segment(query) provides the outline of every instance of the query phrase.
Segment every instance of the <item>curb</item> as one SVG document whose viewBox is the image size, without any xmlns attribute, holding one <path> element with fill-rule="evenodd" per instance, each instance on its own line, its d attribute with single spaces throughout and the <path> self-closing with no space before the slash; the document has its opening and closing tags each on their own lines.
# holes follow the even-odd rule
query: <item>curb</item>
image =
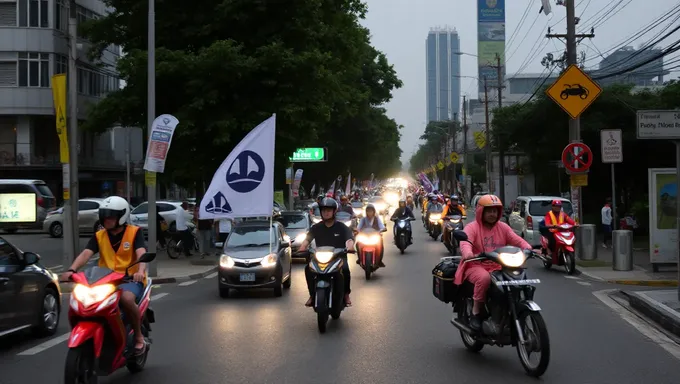
<svg viewBox="0 0 680 384">
<path fill-rule="evenodd" d="M 169 277 L 151 278 L 154 285 L 161 284 L 176 283 L 199 279 L 203 278 L 217 271 L 218 267 L 216 266 L 204 272 L 185 276 L 173 277 Z"/>
<path fill-rule="evenodd" d="M 679 337 L 680 337 L 680 316 L 671 312 L 671 309 L 665 309 L 666 306 L 646 297 L 646 295 L 635 292 L 623 292 L 628 298 L 630 306 L 637 310 L 657 323 L 666 330 Z"/>
<path fill-rule="evenodd" d="M 606 280 L 606 282 L 614 284 L 626 285 L 637 286 L 664 287 L 678 287 L 678 280 L 622 280 L 612 279 L 610 280 Z"/>
</svg>

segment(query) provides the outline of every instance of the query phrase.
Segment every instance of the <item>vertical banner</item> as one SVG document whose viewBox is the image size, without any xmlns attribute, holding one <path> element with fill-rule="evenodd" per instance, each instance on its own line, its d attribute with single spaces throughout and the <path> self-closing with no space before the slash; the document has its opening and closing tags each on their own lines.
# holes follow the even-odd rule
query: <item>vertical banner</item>
<svg viewBox="0 0 680 384">
<path fill-rule="evenodd" d="M 505 49 L 505 0 L 478 0 L 478 69 L 479 89 L 480 99 L 483 99 L 484 89 L 484 77 L 486 76 L 489 87 L 498 87 L 498 74 L 496 58 L 497 53 L 501 58 L 501 68 L 503 76 L 505 76 L 505 59 L 504 55 Z"/>
<path fill-rule="evenodd" d="M 351 175 L 351 171 L 348 176 L 345 191 L 345 195 L 349 196 L 351 192 L 351 179 L 352 181 Z"/>
<path fill-rule="evenodd" d="M 53 99 L 55 111 L 56 125 L 56 130 L 60 144 L 60 162 L 65 164 L 69 162 L 69 150 L 67 136 L 66 100 L 66 74 L 58 74 L 53 76 L 52 77 L 52 81 Z"/>
<path fill-rule="evenodd" d="M 148 144 L 144 168 L 147 172 L 163 173 L 166 160 L 175 128 L 179 124 L 179 120 L 173 116 L 168 114 L 164 114 L 157 117 L 154 121 L 151 128 L 151 136 Z"/>
<path fill-rule="evenodd" d="M 652 168 L 648 170 L 649 206 L 649 221 L 650 263 L 673 263 L 677 262 L 678 243 L 677 234 L 676 205 L 678 202 L 678 191 L 676 181 L 676 170 L 673 168 L 664 169 L 660 168 Z"/>
<path fill-rule="evenodd" d="M 295 173 L 294 179 L 292 185 L 292 191 L 293 197 L 299 197 L 299 189 L 301 181 L 303 174 L 303 169 L 297 169 Z"/>
</svg>

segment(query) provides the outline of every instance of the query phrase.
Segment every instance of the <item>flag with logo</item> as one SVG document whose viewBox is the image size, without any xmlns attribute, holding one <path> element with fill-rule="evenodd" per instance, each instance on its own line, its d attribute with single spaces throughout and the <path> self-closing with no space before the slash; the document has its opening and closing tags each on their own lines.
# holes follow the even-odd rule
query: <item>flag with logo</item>
<svg viewBox="0 0 680 384">
<path fill-rule="evenodd" d="M 349 196 L 351 192 L 351 173 L 349 173 L 347 180 L 345 191 L 345 195 Z"/>
<path fill-rule="evenodd" d="M 56 121 L 56 130 L 60 144 L 60 162 L 64 164 L 69 163 L 69 151 L 67 135 L 66 104 L 66 74 L 57 74 L 52 77 L 53 100 L 54 104 Z"/>
<path fill-rule="evenodd" d="M 250 131 L 227 157 L 217 170 L 200 204 L 199 219 L 208 219 L 237 218 L 246 217 L 271 216 L 273 212 L 274 192 L 274 165 L 276 114 L 275 114 Z"/>
<path fill-rule="evenodd" d="M 294 197 L 299 197 L 299 189 L 301 181 L 303 174 L 303 169 L 297 169 L 295 173 L 294 180 L 292 184 L 292 192 Z"/>
</svg>

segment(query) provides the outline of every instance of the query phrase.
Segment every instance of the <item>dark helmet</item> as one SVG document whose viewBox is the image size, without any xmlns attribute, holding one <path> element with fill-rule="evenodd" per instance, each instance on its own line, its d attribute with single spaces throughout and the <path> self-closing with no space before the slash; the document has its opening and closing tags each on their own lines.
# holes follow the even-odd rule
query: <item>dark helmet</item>
<svg viewBox="0 0 680 384">
<path fill-rule="evenodd" d="M 320 203 L 319 204 L 319 209 L 327 208 L 331 208 L 335 211 L 339 210 L 338 209 L 338 204 L 336 200 L 332 198 L 327 197 L 323 199 L 322 199 Z"/>
</svg>

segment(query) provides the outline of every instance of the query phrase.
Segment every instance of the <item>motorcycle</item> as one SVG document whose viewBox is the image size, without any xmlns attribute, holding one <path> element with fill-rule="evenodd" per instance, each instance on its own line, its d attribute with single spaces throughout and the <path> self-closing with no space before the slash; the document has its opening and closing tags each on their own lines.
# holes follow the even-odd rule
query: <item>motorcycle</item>
<svg viewBox="0 0 680 384">
<path fill-rule="evenodd" d="M 122 274 L 106 268 L 94 267 L 72 275 L 71 280 L 76 283 L 70 298 L 68 317 L 72 329 L 68 341 L 68 351 L 65 364 L 64 383 L 97 383 L 97 376 L 107 376 L 125 365 L 132 374 L 144 370 L 151 343 L 149 335 L 151 328 L 150 324 L 156 322 L 153 310 L 149 307 L 152 282 L 151 278 L 147 278 L 147 285 L 138 305 L 142 322 L 141 328 L 147 345 L 144 355 L 136 356 L 134 349 L 135 341 L 133 329 L 129 323 L 123 320 L 119 305 L 121 294 L 118 285 L 132 280 L 128 273 L 129 268 L 139 263 L 148 263 L 155 259 L 156 253 L 145 253 Z"/>
<path fill-rule="evenodd" d="M 436 240 L 442 232 L 442 228 L 441 211 L 438 212 L 434 211 L 430 213 L 428 220 L 428 232 L 432 239 Z"/>
<path fill-rule="evenodd" d="M 399 249 L 401 254 L 404 254 L 405 249 L 407 248 L 410 243 L 412 232 L 410 222 L 417 220 L 414 218 L 410 218 L 402 219 L 396 218 L 391 220 L 395 223 L 396 229 L 395 239 L 395 244 Z"/>
<path fill-rule="evenodd" d="M 329 315 L 334 319 L 338 319 L 342 311 L 346 306 L 344 299 L 344 283 L 342 275 L 342 268 L 346 260 L 340 256 L 345 253 L 350 254 L 356 253 L 355 251 L 343 248 L 323 247 L 318 247 L 315 252 L 311 252 L 309 266 L 311 271 L 314 275 L 313 309 L 317 314 L 317 318 L 318 328 L 320 333 L 325 333 Z"/>
<path fill-rule="evenodd" d="M 467 217 L 459 215 L 451 215 L 445 217 L 443 221 L 443 232 L 442 237 L 444 245 L 452 256 L 455 255 L 459 248 L 459 244 L 453 235 L 453 232 L 457 230 L 463 230 L 464 225 L 463 220 Z"/>
<path fill-rule="evenodd" d="M 543 252 L 542 259 L 545 269 L 549 269 L 555 264 L 564 266 L 565 270 L 568 275 L 573 275 L 576 270 L 575 262 L 576 262 L 574 249 L 575 237 L 574 231 L 575 226 L 565 223 L 549 228 L 555 239 L 555 247 L 548 253 L 549 245 L 549 241 L 545 236 L 541 236 L 541 245 Z"/>
<path fill-rule="evenodd" d="M 519 359 L 527 374 L 534 377 L 541 377 L 547 369 L 550 358 L 550 345 L 547 327 L 540 311 L 540 307 L 533 300 L 536 287 L 533 285 L 541 283 L 539 279 L 528 279 L 524 264 L 527 259 L 538 256 L 534 251 L 523 251 L 518 247 L 506 246 L 490 252 L 480 254 L 476 257 L 461 262 L 465 263 L 475 261 L 491 261 L 502 266 L 501 270 L 491 272 L 491 284 L 487 293 L 486 312 L 488 316 L 482 323 L 482 328 L 479 332 L 470 328 L 469 320 L 472 315 L 473 299 L 472 301 L 473 285 L 467 281 L 460 286 L 455 286 L 455 292 L 450 296 L 454 312 L 457 316 L 451 319 L 451 323 L 459 329 L 462 340 L 466 348 L 474 352 L 479 352 L 486 345 L 504 346 L 509 345 L 516 347 Z M 469 241 L 464 231 L 455 231 L 454 235 L 458 241 Z M 540 357 L 536 363 L 531 362 L 530 355 L 533 351 L 540 353 Z"/>
<path fill-rule="evenodd" d="M 365 228 L 360 231 L 356 237 L 357 251 L 358 249 L 359 255 L 358 260 L 361 267 L 365 272 L 365 276 L 366 280 L 370 280 L 371 274 L 378 269 L 382 260 L 382 243 L 381 232 L 387 231 L 386 229 L 379 231 L 372 228 Z"/>
</svg>

